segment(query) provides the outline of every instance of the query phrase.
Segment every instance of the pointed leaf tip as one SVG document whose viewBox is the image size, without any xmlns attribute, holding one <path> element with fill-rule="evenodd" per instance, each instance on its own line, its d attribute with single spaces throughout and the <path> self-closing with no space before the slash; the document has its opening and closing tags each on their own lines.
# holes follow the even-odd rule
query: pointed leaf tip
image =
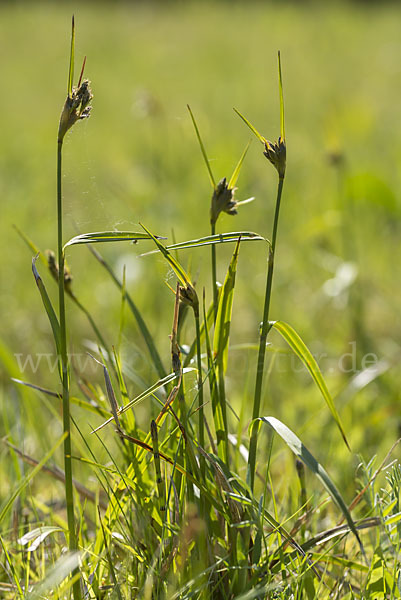
<svg viewBox="0 0 401 600">
<path fill-rule="evenodd" d="M 254 126 L 234 107 L 233 109 L 249 128 L 265 146 L 268 142 L 264 136 L 262 136 Z"/>
<path fill-rule="evenodd" d="M 188 111 L 189 111 L 198 141 L 204 160 L 209 176 L 212 186 L 215 190 L 216 186 L 216 182 L 211 169 L 209 160 L 207 156 L 205 148 L 202 141 L 198 127 L 196 121 L 189 104 L 187 104 Z"/>
<path fill-rule="evenodd" d="M 245 148 L 235 168 L 228 184 L 228 188 L 230 189 L 234 188 L 238 179 L 242 165 L 248 150 L 252 141 L 252 139 L 250 139 Z"/>
<path fill-rule="evenodd" d="M 280 49 L 278 52 L 278 67 L 279 85 L 280 107 L 280 134 L 283 141 L 285 141 L 285 130 L 284 107 L 283 89 L 282 80 L 281 57 Z"/>
<path fill-rule="evenodd" d="M 71 35 L 70 58 L 69 70 L 68 81 L 68 87 L 67 92 L 70 99 L 72 95 L 73 84 L 74 72 L 74 64 L 75 42 L 75 25 L 74 14 L 72 17 L 72 30 Z"/>
</svg>

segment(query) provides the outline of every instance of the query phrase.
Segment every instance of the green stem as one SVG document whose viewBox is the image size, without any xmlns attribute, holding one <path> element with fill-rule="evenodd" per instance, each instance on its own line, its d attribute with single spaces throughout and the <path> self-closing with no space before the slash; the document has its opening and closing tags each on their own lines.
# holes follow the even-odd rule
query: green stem
<svg viewBox="0 0 401 600">
<path fill-rule="evenodd" d="M 62 146 L 63 142 L 59 138 L 57 152 L 57 211 L 58 233 L 58 253 L 59 275 L 58 279 L 59 295 L 60 344 L 62 377 L 63 425 L 63 430 L 66 435 L 64 443 L 65 492 L 66 498 L 67 519 L 69 534 L 69 547 L 70 551 L 77 551 L 77 540 L 75 530 L 72 469 L 71 444 L 70 408 L 69 389 L 69 368 L 67 350 L 67 340 L 65 306 L 64 271 L 63 232 L 62 191 Z M 73 585 L 73 592 L 74 600 L 81 600 L 80 580 L 77 580 Z M 73 574 L 77 574 L 77 569 Z"/>
<path fill-rule="evenodd" d="M 199 307 L 198 305 L 194 307 L 194 312 L 196 331 L 197 366 L 198 372 L 198 417 L 199 421 L 198 428 L 199 444 L 203 450 L 205 446 L 204 425 L 203 391 L 202 378 L 201 349 L 200 332 L 200 328 Z M 205 477 L 206 468 L 204 456 L 200 455 L 200 467 L 203 478 Z"/>
<path fill-rule="evenodd" d="M 217 279 L 216 252 L 216 248 L 214 244 L 212 244 L 211 247 L 212 276 L 213 303 L 214 313 L 214 322 L 216 322 L 218 306 L 218 298 Z M 215 235 L 215 222 L 211 222 L 211 235 Z"/>
<path fill-rule="evenodd" d="M 284 178 L 280 176 L 278 186 L 272 237 L 272 242 L 269 254 L 267 278 L 262 326 L 261 326 L 256 378 L 253 409 L 252 420 L 257 419 L 260 415 L 260 411 L 261 397 L 263 378 L 267 336 L 271 327 L 269 324 L 269 312 L 271 296 L 273 276 L 279 214 Z M 253 423 L 249 449 L 247 476 L 247 482 L 253 492 L 256 466 L 256 458 L 258 431 L 258 423 Z"/>
</svg>

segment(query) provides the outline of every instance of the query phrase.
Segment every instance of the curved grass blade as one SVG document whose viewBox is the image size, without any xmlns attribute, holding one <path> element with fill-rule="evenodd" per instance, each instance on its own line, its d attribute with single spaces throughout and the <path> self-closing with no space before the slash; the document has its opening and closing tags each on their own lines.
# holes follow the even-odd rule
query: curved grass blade
<svg viewBox="0 0 401 600">
<path fill-rule="evenodd" d="M 213 188 L 216 189 L 216 184 L 210 165 L 200 134 L 198 127 L 193 114 L 189 105 L 187 105 L 188 110 L 190 114 L 195 130 L 202 154 L 207 168 L 210 180 Z"/>
<path fill-rule="evenodd" d="M 11 381 L 12 381 L 20 385 L 22 385 L 40 392 L 45 394 L 46 395 L 60 399 L 62 397 L 61 394 L 40 386 L 23 381 L 17 378 L 11 377 Z"/>
<path fill-rule="evenodd" d="M 78 308 L 84 313 L 101 345 L 103 346 L 108 356 L 110 356 L 110 352 L 107 344 L 104 338 L 89 311 L 80 301 L 71 288 L 67 287 L 65 291 Z M 49 263 L 46 257 L 34 243 L 34 242 L 27 237 L 15 224 L 13 226 L 17 233 L 35 255 L 38 254 L 40 259 L 46 268 L 49 271 Z"/>
<path fill-rule="evenodd" d="M 69 552 L 60 557 L 48 573 L 43 581 L 35 585 L 32 591 L 28 593 L 25 597 L 26 600 L 42 600 L 47 597 L 49 592 L 56 589 L 60 591 L 60 586 L 65 579 L 79 568 L 80 562 L 80 552 Z M 68 583 L 72 584 L 73 580 Z"/>
<path fill-rule="evenodd" d="M 152 395 L 161 388 L 167 385 L 179 377 L 176 373 L 172 373 L 160 380 L 122 407 L 118 411 L 118 416 L 122 414 L 128 410 L 133 406 Z M 111 417 L 90 433 L 97 432 L 114 420 L 114 417 Z M 192 368 L 183 368 L 183 374 L 186 373 L 196 371 L 196 369 Z"/>
<path fill-rule="evenodd" d="M 128 241 L 134 242 L 144 239 L 150 239 L 151 236 L 142 232 L 112 231 L 105 231 L 101 232 L 96 232 L 81 234 L 69 240 L 63 247 L 64 251 L 69 246 L 80 244 L 98 243 Z M 156 236 L 154 236 L 158 239 L 166 239 Z"/>
<path fill-rule="evenodd" d="M 94 401 L 90 402 L 79 397 L 71 396 L 70 401 L 71 403 L 97 415 L 106 418 L 110 416 L 110 411 L 108 411 L 101 406 L 95 403 Z M 16 383 L 25 387 L 33 389 L 47 396 L 59 399 L 59 400 L 63 399 L 61 394 L 40 386 L 21 380 L 17 378 L 11 377 L 11 380 Z"/>
<path fill-rule="evenodd" d="M 249 128 L 256 136 L 261 142 L 262 144 L 266 145 L 268 142 L 257 130 L 239 111 L 235 108 L 233 109 Z"/>
<path fill-rule="evenodd" d="M 39 255 L 37 254 L 32 260 L 32 271 L 38 288 L 41 296 L 44 307 L 48 316 L 49 321 L 51 326 L 56 346 L 58 356 L 60 356 L 60 326 L 58 320 L 43 282 L 36 268 L 36 262 Z"/>
<path fill-rule="evenodd" d="M 228 188 L 230 189 L 234 188 L 238 179 L 242 165 L 250 145 L 252 140 L 249 140 L 249 141 L 244 150 L 235 168 L 228 184 Z"/>
<path fill-rule="evenodd" d="M 188 275 L 184 269 L 181 265 L 170 253 L 164 245 L 159 242 L 157 237 L 152 234 L 145 226 L 139 223 L 151 239 L 152 238 L 155 243 L 157 247 L 166 259 L 170 265 L 177 277 L 184 286 L 194 288 Z"/>
<path fill-rule="evenodd" d="M 305 365 L 320 391 L 327 404 L 332 415 L 340 431 L 346 445 L 350 451 L 350 448 L 339 415 L 329 392 L 326 384 L 318 365 L 315 359 L 303 341 L 293 328 L 288 324 L 282 321 L 275 321 L 270 324 L 280 333 L 283 338 L 289 345 L 293 351 Z"/>
<path fill-rule="evenodd" d="M 63 531 L 61 527 L 57 526 L 43 526 L 34 529 L 28 532 L 21 537 L 17 541 L 18 544 L 24 546 L 30 544 L 24 551 L 31 552 L 35 551 L 44 540 L 51 534 L 57 532 Z"/>
<path fill-rule="evenodd" d="M 310 552 L 315 546 L 320 546 L 337 537 L 346 535 L 349 533 L 350 529 L 348 525 L 343 524 L 322 532 L 313 537 L 302 544 L 302 548 L 307 552 Z M 355 524 L 357 530 L 361 530 L 379 527 L 382 526 L 382 520 L 378 517 L 370 517 L 363 519 Z"/>
<path fill-rule="evenodd" d="M 334 502 L 342 512 L 347 522 L 350 529 L 355 536 L 359 544 L 362 553 L 365 557 L 363 546 L 357 531 L 356 526 L 341 495 L 339 491 L 325 470 L 304 445 L 301 441 L 289 428 L 276 418 L 272 417 L 261 417 L 256 420 L 267 423 L 283 440 L 297 457 L 316 475 L 328 492 Z"/>
<path fill-rule="evenodd" d="M 237 242 L 241 238 L 241 242 L 246 241 L 266 241 L 270 246 L 270 241 L 256 233 L 247 231 L 241 231 L 239 232 L 230 232 L 212 235 L 200 238 L 177 243 L 165 247 L 166 250 L 177 250 L 227 243 Z M 146 256 L 157 252 L 157 250 L 152 250 L 152 251 L 141 254 L 140 257 Z"/>
</svg>

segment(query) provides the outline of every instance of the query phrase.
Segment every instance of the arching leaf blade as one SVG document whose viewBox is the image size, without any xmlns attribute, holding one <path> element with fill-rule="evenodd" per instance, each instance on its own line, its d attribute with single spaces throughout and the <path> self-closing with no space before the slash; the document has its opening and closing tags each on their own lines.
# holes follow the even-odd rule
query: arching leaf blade
<svg viewBox="0 0 401 600">
<path fill-rule="evenodd" d="M 362 552 L 364 554 L 363 546 L 359 536 L 354 522 L 342 497 L 340 492 L 323 467 L 314 457 L 298 437 L 283 423 L 274 417 L 267 416 L 258 418 L 257 420 L 267 424 L 279 435 L 291 450 L 309 469 L 318 478 L 330 495 L 333 501 L 342 512 L 347 522 L 350 529 L 355 536 L 358 542 Z"/>
<path fill-rule="evenodd" d="M 293 328 L 289 324 L 282 321 L 276 321 L 271 323 L 273 327 L 277 330 L 293 351 L 300 359 L 304 364 L 315 382 L 327 404 L 330 411 L 340 431 L 344 441 L 350 451 L 350 447 L 338 413 L 333 400 L 328 390 L 327 386 L 317 363 L 312 354 L 303 341 Z"/>
</svg>

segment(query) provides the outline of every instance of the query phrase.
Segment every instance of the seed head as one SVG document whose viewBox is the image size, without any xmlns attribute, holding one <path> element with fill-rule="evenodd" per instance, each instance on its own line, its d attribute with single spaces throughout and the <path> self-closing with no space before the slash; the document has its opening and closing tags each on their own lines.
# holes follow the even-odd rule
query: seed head
<svg viewBox="0 0 401 600">
<path fill-rule="evenodd" d="M 199 305 L 197 294 L 195 290 L 190 284 L 186 286 L 179 286 L 180 301 L 184 304 L 191 306 L 195 310 Z"/>
<path fill-rule="evenodd" d="M 56 281 L 58 281 L 59 275 L 59 266 L 56 260 L 55 253 L 51 250 L 47 250 L 45 254 L 46 254 L 48 264 L 48 268 L 51 274 Z M 72 295 L 72 285 L 73 277 L 69 268 L 65 262 L 64 267 L 64 287 L 67 293 Z"/>
<path fill-rule="evenodd" d="M 93 97 L 89 80 L 84 80 L 79 86 L 78 88 L 72 88 L 72 92 L 67 97 L 61 114 L 58 135 L 58 140 L 62 141 L 68 130 L 78 121 L 89 117 L 91 109 L 90 103 Z"/>
<path fill-rule="evenodd" d="M 266 140 L 264 141 L 265 149 L 263 153 L 266 157 L 273 165 L 276 169 L 279 175 L 280 179 L 283 179 L 285 175 L 286 165 L 286 147 L 285 140 L 280 136 L 277 142 L 272 143 Z"/>
<path fill-rule="evenodd" d="M 230 215 L 236 215 L 237 213 L 236 207 L 237 203 L 234 198 L 234 194 L 236 189 L 235 187 L 231 188 L 228 185 L 225 176 L 216 186 L 213 192 L 210 213 L 210 219 L 212 224 L 215 224 L 221 212 L 225 212 Z"/>
</svg>

